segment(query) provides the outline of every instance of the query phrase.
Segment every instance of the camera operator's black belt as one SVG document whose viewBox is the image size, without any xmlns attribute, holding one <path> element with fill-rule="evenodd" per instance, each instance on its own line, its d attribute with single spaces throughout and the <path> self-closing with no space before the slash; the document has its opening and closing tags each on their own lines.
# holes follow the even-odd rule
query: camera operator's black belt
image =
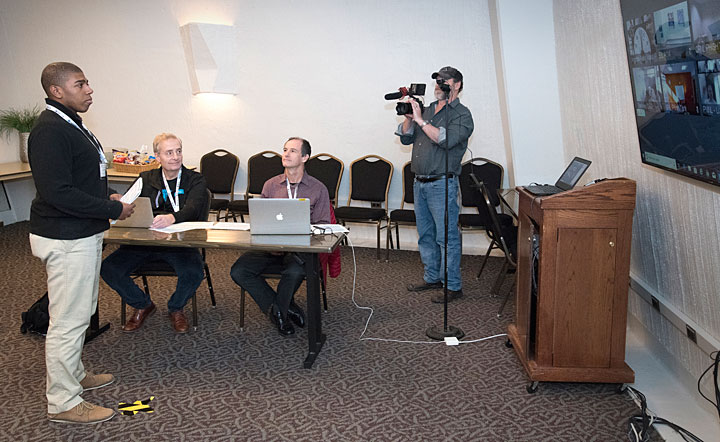
<svg viewBox="0 0 720 442">
<path fill-rule="evenodd" d="M 445 178 L 446 174 L 442 174 L 438 175 L 416 176 L 415 179 L 419 182 L 425 183 L 432 182 Z M 450 179 L 454 178 L 455 176 L 454 174 L 450 173 L 446 175 Z"/>
</svg>

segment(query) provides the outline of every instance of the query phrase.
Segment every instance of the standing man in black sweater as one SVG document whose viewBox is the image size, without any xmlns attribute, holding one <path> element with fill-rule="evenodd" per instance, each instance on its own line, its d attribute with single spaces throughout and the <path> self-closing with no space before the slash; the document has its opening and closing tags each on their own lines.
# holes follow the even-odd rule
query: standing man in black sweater
<svg viewBox="0 0 720 442">
<path fill-rule="evenodd" d="M 46 340 L 46 394 L 48 402 L 48 419 L 54 422 L 83 423 L 103 422 L 114 417 L 114 410 L 90 404 L 79 397 L 83 391 L 98 388 L 115 382 L 112 374 L 91 374 L 85 370 L 81 358 L 86 330 L 97 305 L 99 273 L 101 261 L 103 232 L 109 228 L 108 219 L 124 219 L 132 214 L 135 205 L 122 203 L 119 194 L 109 195 L 106 170 L 107 162 L 100 143 L 84 124 L 78 113 L 86 112 L 92 103 L 92 90 L 82 70 L 72 63 L 57 62 L 47 65 L 41 74 L 41 84 L 47 96 L 46 110 L 42 112 L 29 137 L 29 159 L 37 194 L 31 205 L 30 226 L 30 243 L 32 251 L 46 265 L 50 320 Z"/>
</svg>

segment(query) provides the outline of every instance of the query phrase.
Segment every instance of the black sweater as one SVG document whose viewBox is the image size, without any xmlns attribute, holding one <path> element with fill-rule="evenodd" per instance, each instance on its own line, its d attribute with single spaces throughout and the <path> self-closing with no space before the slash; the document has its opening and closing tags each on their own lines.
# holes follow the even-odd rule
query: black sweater
<svg viewBox="0 0 720 442">
<path fill-rule="evenodd" d="M 46 110 L 41 113 L 31 132 L 28 143 L 29 160 L 37 193 L 31 205 L 30 224 L 31 233 L 47 238 L 58 239 L 78 239 L 88 237 L 108 229 L 109 225 L 108 219 L 116 219 L 122 213 L 122 203 L 108 200 L 108 190 L 107 177 L 100 178 L 100 157 L 96 147 L 82 131 L 64 120 L 53 112 Z M 76 114 L 57 102 L 45 100 L 50 104 L 61 110 L 81 127 L 81 119 Z"/>
<path fill-rule="evenodd" d="M 160 168 L 140 173 L 140 177 L 144 180 L 140 196 L 149 197 L 154 215 L 167 214 L 173 214 L 175 218 L 175 223 L 190 221 L 205 221 L 205 214 L 202 209 L 206 207 L 207 194 L 205 177 L 201 174 L 182 166 L 180 188 L 183 192 L 179 194 L 179 212 L 173 212 L 171 202 L 163 195 L 164 185 Z M 176 178 L 167 183 L 174 196 Z"/>
</svg>

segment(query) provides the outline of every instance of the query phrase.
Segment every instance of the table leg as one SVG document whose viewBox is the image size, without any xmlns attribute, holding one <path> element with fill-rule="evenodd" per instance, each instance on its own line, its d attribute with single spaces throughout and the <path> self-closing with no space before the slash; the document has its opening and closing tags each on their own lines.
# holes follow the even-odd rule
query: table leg
<svg viewBox="0 0 720 442">
<path fill-rule="evenodd" d="M 318 254 L 312 254 L 303 254 L 302 258 L 304 259 L 306 273 L 307 301 L 308 352 L 308 355 L 304 362 L 304 368 L 311 368 L 327 337 L 322 332 L 322 320 L 321 315 L 319 271 L 320 272 Z"/>
</svg>

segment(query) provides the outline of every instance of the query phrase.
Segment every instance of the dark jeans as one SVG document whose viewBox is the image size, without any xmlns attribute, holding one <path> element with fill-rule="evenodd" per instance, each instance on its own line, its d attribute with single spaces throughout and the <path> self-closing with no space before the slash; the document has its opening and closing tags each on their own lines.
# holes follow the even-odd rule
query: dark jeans
<svg viewBox="0 0 720 442">
<path fill-rule="evenodd" d="M 266 252 L 256 252 L 250 251 L 239 257 L 232 267 L 230 273 L 233 281 L 250 293 L 262 312 L 266 313 L 274 302 L 284 316 L 294 294 L 302 283 L 305 277 L 304 267 L 298 260 L 295 255 L 290 253 L 274 254 Z M 276 291 L 260 275 L 264 273 L 273 273 L 282 275 Z"/>
<path fill-rule="evenodd" d="M 157 260 L 165 261 L 174 269 L 178 278 L 175 291 L 168 301 L 168 312 L 182 311 L 187 302 L 193 295 L 204 278 L 204 267 L 201 253 L 196 248 L 165 247 L 121 246 L 103 261 L 100 273 L 104 281 L 121 296 L 125 303 L 135 308 L 140 309 L 148 307 L 151 302 L 150 296 L 138 287 L 131 278 L 130 274 L 144 263 Z"/>
</svg>

